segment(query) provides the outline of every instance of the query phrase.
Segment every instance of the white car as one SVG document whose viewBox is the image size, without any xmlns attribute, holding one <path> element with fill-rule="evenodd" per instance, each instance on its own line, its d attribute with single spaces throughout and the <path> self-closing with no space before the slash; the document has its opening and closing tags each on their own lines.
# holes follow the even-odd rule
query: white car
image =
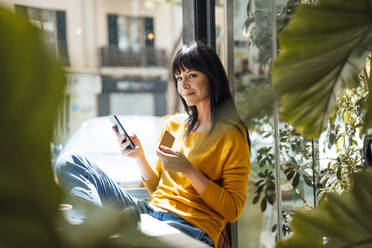
<svg viewBox="0 0 372 248">
<path fill-rule="evenodd" d="M 137 165 L 134 159 L 122 156 L 119 149 L 116 136 L 112 129 L 112 124 L 108 116 L 104 116 L 91 119 L 83 122 L 77 130 L 70 137 L 64 147 L 62 152 L 69 151 L 81 152 L 87 155 L 105 172 L 115 181 L 121 186 L 125 188 L 137 188 L 142 186 L 141 176 Z M 158 137 L 159 137 L 164 118 L 154 116 L 126 115 L 119 115 L 118 118 L 129 135 L 136 134 L 140 139 L 149 163 L 153 166 L 155 165 L 157 158 L 155 151 Z"/>
</svg>

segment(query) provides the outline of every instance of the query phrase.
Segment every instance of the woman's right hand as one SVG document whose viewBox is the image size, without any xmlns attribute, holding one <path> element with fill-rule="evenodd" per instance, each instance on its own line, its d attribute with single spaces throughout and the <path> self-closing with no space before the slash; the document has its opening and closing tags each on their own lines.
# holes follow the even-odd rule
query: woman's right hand
<svg viewBox="0 0 372 248">
<path fill-rule="evenodd" d="M 138 137 L 134 134 L 131 136 L 130 137 L 133 142 L 135 146 L 135 148 L 133 149 L 129 148 L 130 143 L 129 139 L 128 141 L 123 143 L 124 140 L 126 136 L 127 135 L 123 134 L 122 135 L 116 130 L 115 126 L 112 126 L 112 128 L 116 135 L 119 146 L 120 151 L 122 155 L 126 157 L 139 158 L 142 156 L 143 156 L 144 152 L 140 141 Z"/>
</svg>

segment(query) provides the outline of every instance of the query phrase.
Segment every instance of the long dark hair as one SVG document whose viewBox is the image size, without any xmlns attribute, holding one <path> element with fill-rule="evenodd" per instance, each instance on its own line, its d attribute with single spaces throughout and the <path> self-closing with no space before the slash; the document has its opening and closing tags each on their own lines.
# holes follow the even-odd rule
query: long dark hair
<svg viewBox="0 0 372 248">
<path fill-rule="evenodd" d="M 236 110 L 229 87 L 229 82 L 223 66 L 218 56 L 214 50 L 202 43 L 193 41 L 182 47 L 176 54 L 173 60 L 171 71 L 176 88 L 178 87 L 177 80 L 175 76 L 185 69 L 193 70 L 202 72 L 207 76 L 209 83 L 210 108 L 212 119 L 212 124 L 209 133 L 211 133 L 218 122 L 224 123 L 228 123 L 234 126 L 241 132 L 242 132 L 238 125 L 238 124 L 242 124 L 247 134 L 247 140 L 250 145 L 249 135 L 246 126 L 239 116 Z M 191 132 L 195 127 L 198 118 L 198 114 L 196 106 L 188 106 L 185 100 L 180 96 L 184 107 L 188 115 L 186 122 L 188 125 L 185 135 Z"/>
</svg>

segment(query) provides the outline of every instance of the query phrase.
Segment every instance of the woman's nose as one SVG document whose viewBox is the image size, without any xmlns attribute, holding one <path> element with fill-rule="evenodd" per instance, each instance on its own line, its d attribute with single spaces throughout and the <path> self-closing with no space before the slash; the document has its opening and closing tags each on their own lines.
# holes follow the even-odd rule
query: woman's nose
<svg viewBox="0 0 372 248">
<path fill-rule="evenodd" d="M 181 85 L 182 88 L 189 88 L 189 83 L 187 79 L 183 79 Z"/>
</svg>

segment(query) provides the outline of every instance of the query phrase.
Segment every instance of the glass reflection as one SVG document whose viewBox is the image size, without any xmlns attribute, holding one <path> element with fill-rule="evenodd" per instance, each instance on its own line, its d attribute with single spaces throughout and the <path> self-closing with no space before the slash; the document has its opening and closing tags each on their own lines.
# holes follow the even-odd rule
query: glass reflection
<svg viewBox="0 0 372 248">
<path fill-rule="evenodd" d="M 251 153 L 252 170 L 251 175 L 250 195 L 245 211 L 239 221 L 241 233 L 248 234 L 240 238 L 240 243 L 255 247 L 263 246 L 271 247 L 275 244 L 277 228 L 276 224 L 277 220 L 275 205 L 275 161 L 274 138 L 273 99 L 270 70 L 273 56 L 272 45 L 272 1 L 264 0 L 235 0 L 234 5 L 234 60 L 235 80 L 234 84 L 237 107 L 242 117 L 249 127 L 253 143 Z M 280 122 L 279 126 L 280 134 L 280 156 L 282 204 L 282 216 L 283 223 L 282 230 L 285 236 L 291 235 L 290 221 L 294 210 L 303 206 L 311 208 L 314 204 L 312 183 L 313 177 L 312 165 L 316 158 L 313 154 L 312 140 L 304 138 L 286 123 Z M 287 24 L 293 12 L 296 1 L 277 0 L 277 24 L 279 31 Z M 261 223 L 256 226 L 252 226 L 252 222 Z"/>
</svg>

